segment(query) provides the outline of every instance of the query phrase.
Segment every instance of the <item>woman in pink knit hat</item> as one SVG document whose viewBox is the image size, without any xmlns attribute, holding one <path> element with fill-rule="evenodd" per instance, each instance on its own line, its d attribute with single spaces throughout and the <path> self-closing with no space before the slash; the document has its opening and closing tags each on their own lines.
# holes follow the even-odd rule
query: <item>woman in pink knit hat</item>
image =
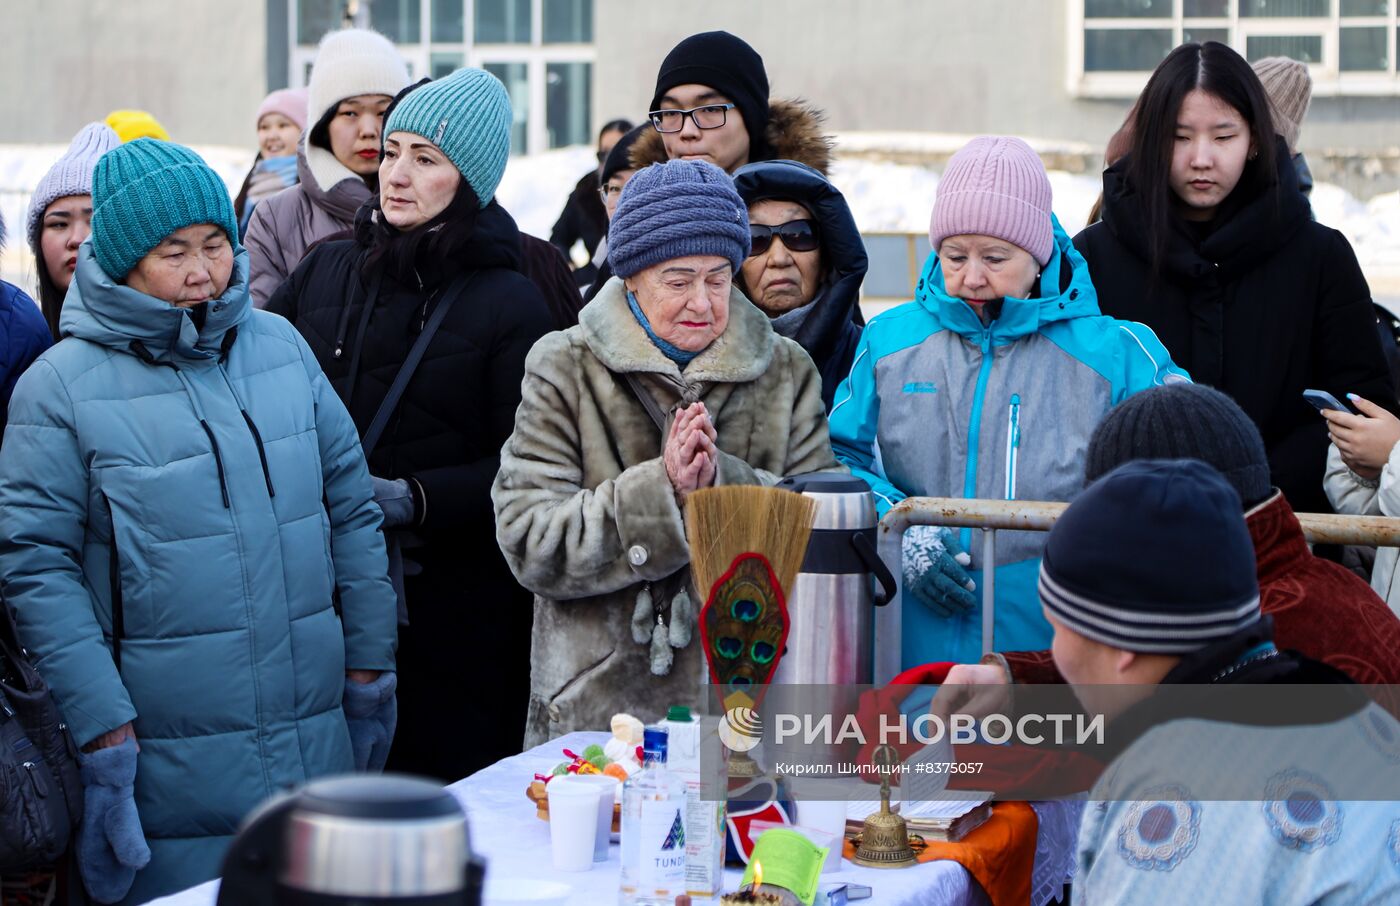
<svg viewBox="0 0 1400 906">
<path fill-rule="evenodd" d="M 1097 422 L 1115 403 L 1144 388 L 1187 379 L 1148 327 L 1101 316 L 1087 266 L 1052 213 L 1052 190 L 1042 162 L 1026 142 L 1010 137 L 978 137 L 951 158 L 939 184 L 931 218 L 932 253 L 915 288 L 914 300 L 873 318 L 862 335 L 850 375 L 837 390 L 830 418 L 831 439 L 838 458 L 873 487 L 881 516 L 906 496 L 1067 501 L 1082 487 L 1087 443 Z M 975 578 L 981 568 L 980 550 L 969 556 L 971 532 L 916 526 L 904 537 L 902 663 L 905 668 L 933 661 L 975 662 L 983 655 L 982 606 Z M 998 535 L 993 650 L 1047 648 L 1052 634 L 1038 604 L 1036 582 L 1044 534 L 1004 531 Z"/>
<path fill-rule="evenodd" d="M 261 200 L 297 183 L 297 147 L 307 119 L 307 89 L 281 89 L 271 92 L 258 107 L 255 117 L 259 151 L 235 201 L 235 208 L 240 234 L 245 233 L 254 207 Z"/>
</svg>

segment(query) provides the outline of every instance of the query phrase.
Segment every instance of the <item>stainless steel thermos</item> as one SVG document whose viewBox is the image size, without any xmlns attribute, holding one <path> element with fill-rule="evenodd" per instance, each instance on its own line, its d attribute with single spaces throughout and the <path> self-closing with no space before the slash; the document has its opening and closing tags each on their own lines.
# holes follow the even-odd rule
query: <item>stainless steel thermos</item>
<svg viewBox="0 0 1400 906">
<path fill-rule="evenodd" d="M 356 775 L 323 780 L 268 802 L 246 821 L 225 860 L 217 906 L 368 906 L 372 904 L 403 906 L 480 906 L 483 867 L 470 853 L 466 815 L 453 796 L 436 783 L 409 777 Z"/>
</svg>

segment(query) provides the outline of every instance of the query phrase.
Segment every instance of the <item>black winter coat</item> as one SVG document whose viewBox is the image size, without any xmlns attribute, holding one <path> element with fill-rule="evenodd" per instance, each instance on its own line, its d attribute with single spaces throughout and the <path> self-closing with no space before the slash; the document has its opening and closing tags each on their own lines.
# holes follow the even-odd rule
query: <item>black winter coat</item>
<svg viewBox="0 0 1400 906">
<path fill-rule="evenodd" d="M 596 169 L 585 174 L 577 183 L 552 229 L 549 241 L 558 248 L 567 259 L 575 243 L 581 240 L 590 260 L 608 229 L 608 216 L 599 194 L 599 175 Z M 596 269 L 591 263 L 574 273 L 578 286 L 586 285 L 596 273 Z"/>
<path fill-rule="evenodd" d="M 1325 423 L 1301 395 L 1306 388 L 1326 390 L 1339 398 L 1353 392 L 1388 408 L 1395 408 L 1395 394 L 1378 339 L 1369 289 L 1350 244 L 1341 233 L 1312 221 L 1307 199 L 1298 191 L 1296 174 L 1281 139 L 1277 148 L 1280 180 L 1277 190 L 1250 200 L 1198 242 L 1184 223 L 1177 223 L 1154 286 L 1142 201 L 1126 178 L 1126 157 L 1104 172 L 1103 220 L 1086 228 L 1073 240 L 1089 264 L 1103 314 L 1148 324 L 1193 380 L 1229 394 L 1259 427 L 1268 453 L 1272 480 L 1300 512 L 1331 512 L 1322 485 L 1329 442 Z"/>
<path fill-rule="evenodd" d="M 405 578 L 409 625 L 402 630 L 399 657 L 399 721 L 388 768 L 455 780 L 520 749 L 527 705 L 532 598 L 514 582 L 496 543 L 490 488 L 499 467 L 499 451 L 513 430 L 527 351 L 554 323 L 536 287 L 521 274 L 520 234 L 508 213 L 494 203 L 478 214 L 470 258 L 478 272 L 437 332 L 368 464 L 375 477 L 415 479 L 424 491 L 420 525 L 414 531 L 424 543 L 403 553 L 423 571 Z M 369 249 L 359 238 L 317 246 L 272 297 L 267 310 L 288 317 L 303 335 L 364 435 L 420 330 L 452 276 L 420 289 L 386 273 L 365 332 L 358 379 L 348 387 L 353 346 L 371 281 L 363 271 Z"/>
<path fill-rule="evenodd" d="M 792 201 L 807 207 L 817 224 L 825 276 L 819 302 L 792 337 L 810 355 L 822 376 L 824 405 L 829 414 L 837 387 L 849 374 L 864 322 L 859 306 L 860 289 L 869 264 L 863 241 L 844 196 L 819 171 L 803 163 L 789 160 L 773 160 L 747 164 L 733 173 L 736 190 L 748 206 L 769 198 Z"/>
</svg>

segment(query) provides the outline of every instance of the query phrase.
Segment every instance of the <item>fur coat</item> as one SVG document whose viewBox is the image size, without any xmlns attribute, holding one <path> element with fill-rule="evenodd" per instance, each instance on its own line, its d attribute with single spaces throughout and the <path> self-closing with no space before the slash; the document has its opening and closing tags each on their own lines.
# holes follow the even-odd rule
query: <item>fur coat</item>
<svg viewBox="0 0 1400 906">
<path fill-rule="evenodd" d="M 774 484 L 785 475 L 840 469 L 830 447 L 818 371 L 799 345 L 772 332 L 768 319 L 734 288 L 727 331 L 682 371 L 653 345 L 628 308 L 622 281 L 614 278 L 580 314 L 579 326 L 544 336 L 530 352 L 514 431 L 501 452 L 501 466 L 492 490 L 498 541 L 517 580 L 535 594 L 527 748 L 574 730 L 605 730 L 613 713 L 627 711 L 648 723 L 664 717 L 669 704 L 696 706 L 706 671 L 697 635 L 674 651 L 674 663 L 664 677 L 651 674 L 649 645 L 635 641 L 631 624 L 640 592 L 647 587 L 669 623 L 669 604 L 681 589 L 691 590 L 683 519 L 661 458 L 664 433 L 655 425 L 623 375 L 632 372 L 665 413 L 699 399 L 706 404 L 718 433 L 717 485 Z M 691 607 L 684 629 L 691 629 L 698 607 Z"/>
</svg>

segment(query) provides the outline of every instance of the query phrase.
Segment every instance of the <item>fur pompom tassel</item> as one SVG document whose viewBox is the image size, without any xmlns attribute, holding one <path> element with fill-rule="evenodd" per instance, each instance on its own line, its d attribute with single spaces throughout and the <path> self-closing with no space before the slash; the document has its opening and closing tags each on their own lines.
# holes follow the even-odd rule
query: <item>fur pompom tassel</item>
<svg viewBox="0 0 1400 906">
<path fill-rule="evenodd" d="M 631 621 L 631 628 L 634 642 L 640 645 L 645 645 L 650 642 L 653 632 L 653 622 L 655 614 L 650 584 L 648 582 L 638 593 Z"/>
<path fill-rule="evenodd" d="M 651 673 L 656 676 L 664 676 L 668 675 L 673 664 L 673 652 L 668 640 L 668 630 L 662 618 L 658 614 L 652 634 L 650 647 L 651 661 L 650 665 Z"/>
<path fill-rule="evenodd" d="M 682 587 L 672 600 L 671 606 L 669 630 L 669 642 L 672 648 L 683 649 L 689 645 L 692 637 L 696 616 L 691 598 L 686 588 Z"/>
</svg>

